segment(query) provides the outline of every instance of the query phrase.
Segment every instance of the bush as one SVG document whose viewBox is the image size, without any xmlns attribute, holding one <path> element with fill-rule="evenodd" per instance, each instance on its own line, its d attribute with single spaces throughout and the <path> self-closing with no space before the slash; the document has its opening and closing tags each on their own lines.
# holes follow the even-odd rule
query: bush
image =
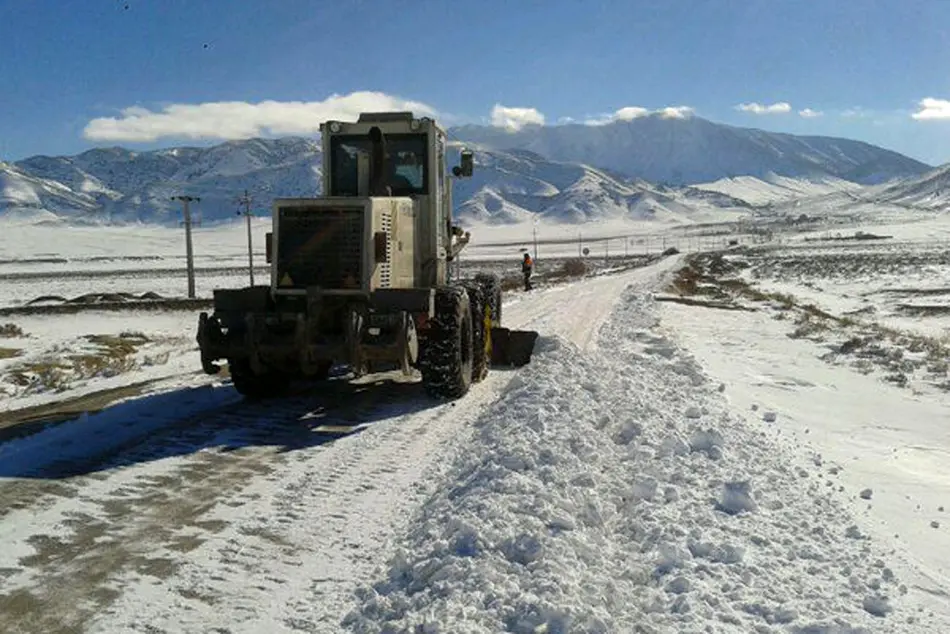
<svg viewBox="0 0 950 634">
<path fill-rule="evenodd" d="M 4 324 L 0 324 L 0 337 L 10 338 L 17 337 L 23 337 L 25 332 L 17 325 L 13 323 L 6 323 Z"/>
<path fill-rule="evenodd" d="M 501 281 L 501 289 L 503 292 L 521 289 L 524 287 L 523 277 L 519 276 L 505 276 Z"/>
<path fill-rule="evenodd" d="M 572 258 L 563 263 L 560 269 L 560 273 L 565 276 L 581 276 L 587 273 L 588 269 L 586 262 L 584 260 L 577 258 Z"/>
</svg>

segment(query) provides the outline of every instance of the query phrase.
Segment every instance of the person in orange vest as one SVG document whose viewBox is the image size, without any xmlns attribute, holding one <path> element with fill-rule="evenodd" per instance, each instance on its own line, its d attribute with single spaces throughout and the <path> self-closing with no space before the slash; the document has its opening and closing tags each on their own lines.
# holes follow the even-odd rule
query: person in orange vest
<svg viewBox="0 0 950 634">
<path fill-rule="evenodd" d="M 522 269 L 524 280 L 525 291 L 529 291 L 532 288 L 530 279 L 532 274 L 533 266 L 533 261 L 528 252 L 525 252 L 522 264 Z"/>
</svg>

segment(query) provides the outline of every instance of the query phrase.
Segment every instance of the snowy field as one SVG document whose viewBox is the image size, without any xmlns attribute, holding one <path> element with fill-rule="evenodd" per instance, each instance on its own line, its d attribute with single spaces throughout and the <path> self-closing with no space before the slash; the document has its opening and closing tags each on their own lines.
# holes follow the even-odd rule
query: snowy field
<svg viewBox="0 0 950 634">
<path fill-rule="evenodd" d="M 155 381 L 104 410 L 0 445 L 0 631 L 35 632 L 704 632 L 836 634 L 950 631 L 950 379 L 946 335 L 950 317 L 950 263 L 946 257 L 950 223 L 936 217 L 912 224 L 876 218 L 841 228 L 786 232 L 768 244 L 748 240 L 719 258 L 692 261 L 690 254 L 721 247 L 720 237 L 692 235 L 682 229 L 636 233 L 636 227 L 586 227 L 584 233 L 603 238 L 653 235 L 684 252 L 624 271 L 606 261 L 594 277 L 507 295 L 504 312 L 508 325 L 542 333 L 531 364 L 516 371 L 496 370 L 459 404 L 439 404 L 424 397 L 414 381 L 334 379 L 328 387 L 262 407 L 244 403 L 225 379 L 197 374 L 194 311 L 0 317 L 0 349 L 18 352 L 0 360 L 0 413 L 140 381 Z M 69 230 L 32 226 L 0 234 L 8 261 L 0 264 L 0 306 L 17 306 L 37 295 L 105 290 L 89 271 L 138 271 L 113 289 L 184 293 L 184 282 L 168 275 L 184 237 L 169 229 Z M 225 280 L 246 284 L 244 226 L 196 234 L 196 244 L 237 270 L 204 278 L 199 295 Z M 532 245 L 534 226 L 483 230 L 485 244 Z M 539 233 L 552 257 L 577 256 L 570 227 Z M 43 383 L 8 381 L 25 361 L 49 363 Z M 861 230 L 895 237 L 878 241 L 815 240 Z M 517 263 L 521 245 L 483 246 L 485 262 L 507 252 Z M 683 269 L 695 266 L 704 277 L 684 278 Z M 35 273 L 32 285 L 10 274 Z"/>
<path fill-rule="evenodd" d="M 160 380 L 163 390 L 175 377 L 189 385 L 207 380 L 195 372 L 200 368 L 194 342 L 198 309 L 167 311 L 125 310 L 118 312 L 84 310 L 76 314 L 44 314 L 38 309 L 76 299 L 90 293 L 119 294 L 141 298 L 145 293 L 178 300 L 187 296 L 184 229 L 141 225 L 121 226 L 67 226 L 47 220 L 5 218 L 0 221 L 0 359 L 0 412 L 42 405 L 132 383 L 143 384 L 136 392 L 151 391 L 151 383 Z M 591 270 L 610 270 L 675 246 L 683 252 L 724 245 L 726 238 L 692 235 L 681 228 L 658 233 L 655 224 L 616 222 L 583 225 L 579 243 L 575 226 L 535 224 L 511 227 L 470 227 L 474 239 L 460 259 L 462 274 L 488 269 L 513 280 L 519 279 L 522 248 L 534 250 L 535 229 L 538 240 L 537 276 L 542 285 L 545 276 L 557 273 L 565 258 L 577 257 L 584 247 L 590 251 L 585 257 Z M 246 226 L 241 218 L 217 227 L 196 227 L 193 234 L 196 298 L 210 300 L 214 288 L 240 288 L 249 284 Z M 255 219 L 252 229 L 256 284 L 267 284 L 270 280 L 264 253 L 264 234 L 271 229 L 268 219 Z M 3 314 L 4 310 L 31 308 L 39 312 Z"/>
<path fill-rule="evenodd" d="M 57 223 L 39 223 L 0 218 L 0 307 L 24 305 L 45 294 L 71 299 L 87 292 L 143 294 L 150 291 L 165 297 L 184 297 L 187 292 L 185 229 L 139 225 L 115 227 L 82 226 L 64 227 Z M 509 272 L 518 273 L 522 248 L 534 252 L 535 230 L 538 242 L 539 267 L 545 259 L 582 256 L 585 248 L 593 259 L 662 252 L 673 245 L 682 251 L 725 246 L 727 236 L 700 236 L 696 226 L 666 226 L 644 222 L 607 222 L 576 225 L 525 224 L 512 226 L 465 226 L 473 238 L 462 254 L 462 261 L 509 260 Z M 249 284 L 247 236 L 243 218 L 229 224 L 193 229 L 193 244 L 197 296 L 210 298 L 213 288 L 243 286 Z M 269 219 L 255 219 L 251 228 L 256 283 L 270 283 L 265 259 L 264 236 L 271 228 Z M 750 236 L 728 236 L 748 242 Z"/>
</svg>

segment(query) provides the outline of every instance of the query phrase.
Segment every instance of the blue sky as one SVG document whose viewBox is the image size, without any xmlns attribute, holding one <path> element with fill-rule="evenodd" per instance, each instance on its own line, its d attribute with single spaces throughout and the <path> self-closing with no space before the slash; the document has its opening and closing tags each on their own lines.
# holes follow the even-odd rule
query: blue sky
<svg viewBox="0 0 950 634">
<path fill-rule="evenodd" d="M 185 143 L 201 144 L 256 135 L 313 134 L 319 119 L 370 109 L 406 106 L 432 111 L 450 123 L 493 122 L 514 126 L 527 122 L 604 121 L 623 109 L 628 115 L 671 107 L 719 122 L 795 133 L 843 136 L 879 144 L 933 164 L 950 161 L 950 0 L 541 0 L 323 0 L 227 0 L 0 0 L 0 158 L 14 160 L 35 154 L 69 154 L 93 147 L 117 145 L 141 149 Z"/>
</svg>

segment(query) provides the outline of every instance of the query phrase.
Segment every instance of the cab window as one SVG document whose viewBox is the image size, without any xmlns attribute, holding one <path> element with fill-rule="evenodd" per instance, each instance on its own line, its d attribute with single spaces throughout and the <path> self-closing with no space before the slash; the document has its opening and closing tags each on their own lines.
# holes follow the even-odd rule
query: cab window
<svg viewBox="0 0 950 634">
<path fill-rule="evenodd" d="M 386 136 L 386 168 L 385 183 L 390 186 L 393 194 L 399 196 L 428 194 L 428 177 L 425 135 L 399 134 Z M 359 135 L 341 135 L 331 138 L 330 183 L 331 188 L 330 195 L 337 196 L 358 196 L 358 156 L 359 152 L 371 153 L 371 142 L 367 136 Z"/>
</svg>

